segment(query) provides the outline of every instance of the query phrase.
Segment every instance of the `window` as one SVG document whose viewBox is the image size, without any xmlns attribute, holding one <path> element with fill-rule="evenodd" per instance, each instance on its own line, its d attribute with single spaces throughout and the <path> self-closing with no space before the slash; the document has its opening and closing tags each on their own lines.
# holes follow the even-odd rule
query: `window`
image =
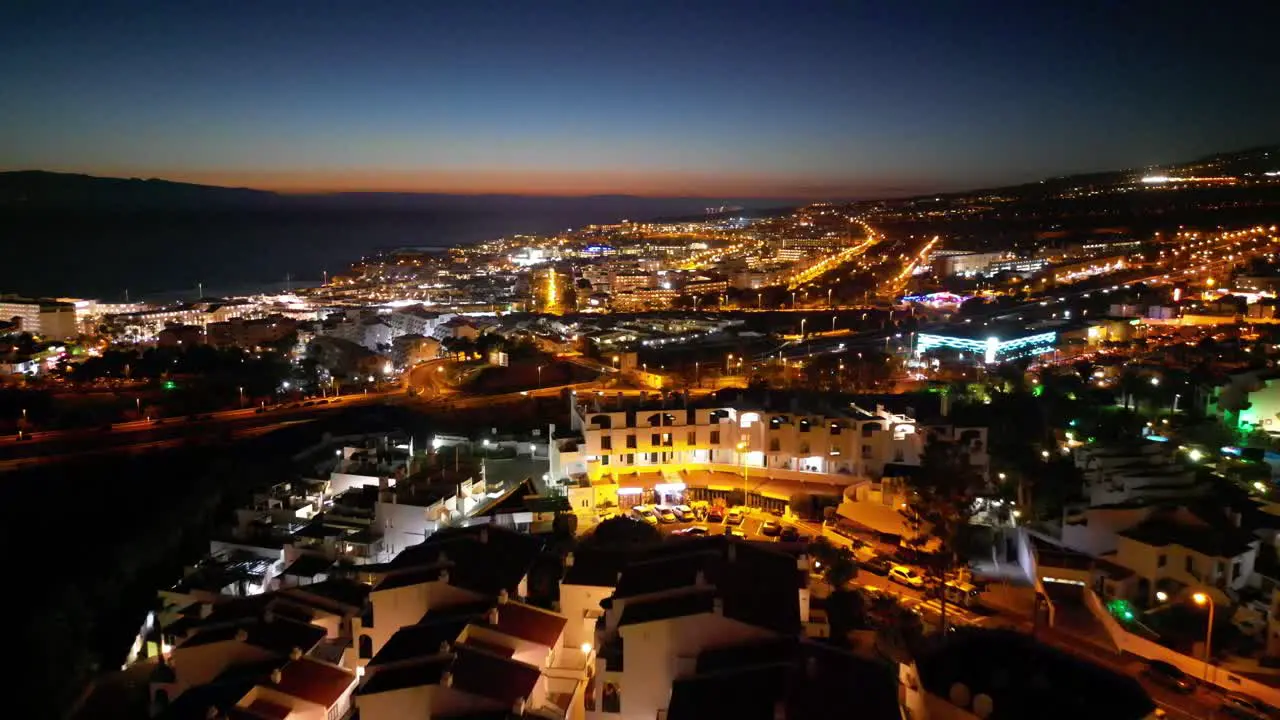
<svg viewBox="0 0 1280 720">
<path fill-rule="evenodd" d="M 806 419 L 802 419 L 799 424 L 799 431 L 803 433 L 808 433 L 810 430 L 810 422 Z"/>
<path fill-rule="evenodd" d="M 601 450 L 612 450 L 612 439 L 610 436 L 606 435 L 601 437 Z"/>
<path fill-rule="evenodd" d="M 1188 555 L 1185 559 L 1185 571 L 1188 573 L 1194 574 L 1194 558 Z"/>
<path fill-rule="evenodd" d="M 372 638 L 367 635 L 360 635 L 358 643 L 358 651 L 360 659 L 370 659 L 374 656 Z"/>
<path fill-rule="evenodd" d="M 374 628 L 374 609 L 373 602 L 370 600 L 366 602 L 361 618 L 361 623 L 364 628 Z"/>
<path fill-rule="evenodd" d="M 808 455 L 810 452 L 810 446 L 808 442 L 801 442 L 799 449 L 799 453 L 802 455 Z"/>
<path fill-rule="evenodd" d="M 635 456 L 632 452 L 625 455 L 625 465 L 635 465 Z"/>
<path fill-rule="evenodd" d="M 867 444 L 863 444 L 861 447 L 861 457 L 864 459 L 870 459 L 872 456 L 872 449 L 871 445 Z"/>
<path fill-rule="evenodd" d="M 837 424 L 833 423 L 830 427 L 830 435 L 837 435 L 841 434 L 842 428 Z"/>
<path fill-rule="evenodd" d="M 631 449 L 635 449 L 637 446 L 637 440 L 635 435 L 627 435 L 626 438 L 626 448 Z"/>
<path fill-rule="evenodd" d="M 689 431 L 687 437 L 687 444 L 692 446 L 697 444 L 696 431 Z"/>
<path fill-rule="evenodd" d="M 654 432 L 651 436 L 651 445 L 656 446 L 661 444 L 661 439 L 660 434 Z"/>
<path fill-rule="evenodd" d="M 894 458 L 893 462 L 898 463 L 904 462 L 904 452 L 900 449 L 894 450 Z"/>
<path fill-rule="evenodd" d="M 602 466 L 608 466 L 610 463 L 610 456 L 604 455 L 606 456 L 601 456 L 600 460 Z"/>
<path fill-rule="evenodd" d="M 1237 560 L 1232 564 L 1231 575 L 1225 580 L 1229 583 L 1239 578 L 1242 570 L 1241 560 Z"/>
<path fill-rule="evenodd" d="M 720 442 L 720 431 L 716 430 L 710 432 L 710 443 L 713 445 L 718 445 Z"/>
<path fill-rule="evenodd" d="M 1157 559 L 1157 567 L 1165 567 L 1167 563 L 1167 555 L 1164 554 L 1160 554 Z"/>
<path fill-rule="evenodd" d="M 662 445 L 668 447 L 672 446 L 673 441 L 671 433 L 662 433 Z"/>
<path fill-rule="evenodd" d="M 780 451 L 780 441 L 776 438 L 771 438 L 769 444 L 769 450 L 773 452 Z"/>
<path fill-rule="evenodd" d="M 658 464 L 658 457 L 659 457 L 657 452 L 648 453 L 649 462 L 652 464 Z"/>
</svg>

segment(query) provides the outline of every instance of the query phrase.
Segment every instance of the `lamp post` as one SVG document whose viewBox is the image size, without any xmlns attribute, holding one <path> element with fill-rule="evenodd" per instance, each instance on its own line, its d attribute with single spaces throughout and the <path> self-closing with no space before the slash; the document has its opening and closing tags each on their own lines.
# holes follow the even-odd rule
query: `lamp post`
<svg viewBox="0 0 1280 720">
<path fill-rule="evenodd" d="M 833 334 L 836 330 L 837 316 L 833 315 L 832 318 L 832 330 Z"/>
<path fill-rule="evenodd" d="M 807 321 L 807 317 L 801 319 L 800 328 L 800 335 L 803 340 L 805 333 L 805 325 Z"/>
<path fill-rule="evenodd" d="M 829 287 L 827 295 L 828 295 L 828 309 L 831 309 L 833 307 L 832 302 L 832 298 L 833 288 Z"/>
<path fill-rule="evenodd" d="M 244 408 L 244 390 L 243 386 L 238 386 L 239 400 L 239 404 L 240 408 Z"/>
<path fill-rule="evenodd" d="M 728 353 L 726 359 L 726 374 L 732 374 L 732 362 L 734 357 L 732 353 Z"/>
<path fill-rule="evenodd" d="M 538 381 L 537 383 L 538 387 L 542 387 L 542 371 L 545 365 L 538 365 L 537 368 L 537 373 Z"/>
<path fill-rule="evenodd" d="M 1204 675 L 1203 679 L 1207 684 L 1211 659 L 1211 647 L 1212 635 L 1214 624 L 1214 613 L 1215 605 L 1211 597 L 1206 592 L 1195 592 L 1192 597 L 1193 601 L 1198 605 L 1208 607 L 1208 623 L 1205 640 Z"/>
</svg>

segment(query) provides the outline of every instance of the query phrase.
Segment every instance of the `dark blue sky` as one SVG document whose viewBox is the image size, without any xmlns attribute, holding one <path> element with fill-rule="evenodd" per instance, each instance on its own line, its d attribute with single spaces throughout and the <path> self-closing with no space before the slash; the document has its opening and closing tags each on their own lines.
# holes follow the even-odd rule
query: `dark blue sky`
<svg viewBox="0 0 1280 720">
<path fill-rule="evenodd" d="M 0 2 L 0 169 L 41 169 L 168 178 L 289 190 L 365 189 L 562 194 L 619 192 L 660 195 L 763 196 L 868 196 L 1031 180 L 1047 175 L 1181 160 L 1200 154 L 1280 141 L 1280 56 L 1275 51 L 1276 3 L 1020 2 L 630 2 L 468 1 L 296 2 L 101 2 Z"/>
</svg>

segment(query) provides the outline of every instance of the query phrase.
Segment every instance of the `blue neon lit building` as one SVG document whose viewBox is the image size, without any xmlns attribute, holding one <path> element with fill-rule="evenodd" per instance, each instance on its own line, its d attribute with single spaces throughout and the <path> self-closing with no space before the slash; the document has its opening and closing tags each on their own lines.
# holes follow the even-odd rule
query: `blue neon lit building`
<svg viewBox="0 0 1280 720">
<path fill-rule="evenodd" d="M 1037 331 L 1033 333 L 1023 332 L 1013 337 L 1009 337 L 1007 331 L 1003 338 L 998 330 L 990 334 L 983 336 L 971 336 L 963 334 L 918 333 L 916 340 L 916 352 L 921 354 L 937 349 L 949 349 L 973 354 L 984 362 L 994 363 L 1055 352 L 1057 331 Z"/>
</svg>

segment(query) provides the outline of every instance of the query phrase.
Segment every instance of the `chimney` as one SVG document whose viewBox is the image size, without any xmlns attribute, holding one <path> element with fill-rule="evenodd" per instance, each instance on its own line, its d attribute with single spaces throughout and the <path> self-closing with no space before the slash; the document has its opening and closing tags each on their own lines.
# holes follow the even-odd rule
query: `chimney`
<svg viewBox="0 0 1280 720">
<path fill-rule="evenodd" d="M 563 563 L 565 568 L 569 568 L 573 567 L 574 563 L 574 554 L 570 551 L 566 556 Z"/>
<path fill-rule="evenodd" d="M 488 624 L 493 625 L 497 625 L 500 619 L 499 612 L 497 608 L 490 608 L 488 615 Z"/>
<path fill-rule="evenodd" d="M 453 683 L 452 673 L 447 671 L 441 675 L 440 680 L 440 685 L 443 687 L 451 687 Z"/>
<path fill-rule="evenodd" d="M 509 598 L 508 593 L 506 589 L 500 589 L 498 593 L 497 599 L 499 604 L 504 604 L 508 602 Z"/>
<path fill-rule="evenodd" d="M 221 714 L 217 707 L 211 706 L 207 708 L 205 715 L 206 720 L 218 720 L 221 716 Z"/>
<path fill-rule="evenodd" d="M 618 571 L 616 575 L 615 586 L 620 585 L 623 574 L 621 571 Z"/>
<path fill-rule="evenodd" d="M 281 684 L 282 680 L 282 674 L 280 669 L 275 669 L 271 671 L 270 677 L 272 684 L 277 685 Z"/>
<path fill-rule="evenodd" d="M 446 641 L 442 641 L 439 646 L 439 654 L 443 655 L 449 653 L 451 648 L 450 644 Z"/>
<path fill-rule="evenodd" d="M 295 646 L 290 651 L 290 659 L 296 661 L 301 659 L 303 654 L 300 648 Z"/>
<path fill-rule="evenodd" d="M 697 587 L 702 587 L 706 586 L 706 579 L 705 574 L 703 570 L 700 569 L 696 572 L 694 586 Z"/>
<path fill-rule="evenodd" d="M 724 611 L 723 605 L 723 601 L 721 597 L 717 596 L 718 597 L 713 598 L 713 606 L 712 610 L 714 614 L 719 615 L 723 615 Z"/>
<path fill-rule="evenodd" d="M 512 714 L 516 717 L 523 717 L 526 705 L 526 700 L 523 698 L 519 698 L 512 704 Z"/>
<path fill-rule="evenodd" d="M 235 634 L 235 639 L 240 642 L 247 642 L 248 638 L 248 632 L 243 628 L 238 628 Z"/>
</svg>

